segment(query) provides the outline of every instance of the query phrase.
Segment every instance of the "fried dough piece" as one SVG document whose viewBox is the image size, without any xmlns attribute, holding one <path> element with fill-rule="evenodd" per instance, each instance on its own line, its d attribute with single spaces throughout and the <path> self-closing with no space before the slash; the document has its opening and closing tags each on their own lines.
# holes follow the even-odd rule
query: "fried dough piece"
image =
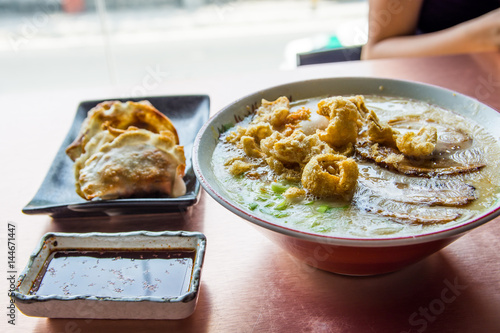
<svg viewBox="0 0 500 333">
<path fill-rule="evenodd" d="M 298 202 L 302 201 L 305 197 L 306 195 L 306 191 L 303 189 L 302 189 L 295 187 L 289 187 L 283 194 L 283 196 L 288 200 L 292 202 Z"/>
<path fill-rule="evenodd" d="M 71 145 L 67 147 L 66 152 L 69 157 L 74 161 L 85 152 L 85 147 L 92 137 L 106 128 L 111 127 L 117 129 L 125 130 L 130 127 L 135 127 L 145 129 L 157 134 L 163 131 L 169 131 L 173 133 L 175 138 L 175 143 L 178 145 L 179 141 L 176 130 L 169 118 L 160 112 L 147 101 L 135 102 L 129 101 L 124 103 L 117 101 L 106 101 L 99 104 L 90 110 L 84 122 L 83 122 L 79 133 Z"/>
<path fill-rule="evenodd" d="M 247 156 L 255 158 L 259 158 L 263 157 L 263 153 L 261 152 L 259 147 L 257 145 L 254 138 L 249 136 L 243 136 L 240 141 L 243 148 L 243 150 Z"/>
<path fill-rule="evenodd" d="M 347 98 L 348 100 L 356 105 L 358 112 L 358 119 L 361 123 L 365 121 L 368 116 L 370 112 L 366 106 L 365 104 L 364 97 L 361 95 L 355 95 L 357 96 L 352 96 Z"/>
<path fill-rule="evenodd" d="M 234 144 L 238 144 L 243 136 L 248 136 L 254 138 L 256 144 L 260 144 L 261 140 L 269 136 L 273 133 L 273 129 L 269 123 L 259 122 L 260 123 L 251 124 L 246 127 L 237 126 L 236 130 L 232 132 L 226 137 L 226 141 Z"/>
<path fill-rule="evenodd" d="M 230 173 L 234 176 L 238 176 L 256 167 L 257 166 L 244 160 L 246 159 L 242 157 L 235 157 L 226 161 L 224 164 L 228 169 Z"/>
<path fill-rule="evenodd" d="M 358 121 L 359 115 L 357 106 L 347 98 L 343 97 L 332 97 L 321 100 L 318 104 L 318 114 L 325 116 L 329 119 L 329 126 L 324 130 L 316 130 L 319 138 L 334 147 L 341 147 L 355 143 L 358 136 Z"/>
<path fill-rule="evenodd" d="M 269 123 L 275 130 L 285 125 L 288 114 L 289 116 L 290 103 L 287 97 L 282 96 L 274 101 L 268 101 L 262 98 L 261 106 L 257 109 L 256 114 L 251 123 L 258 123 L 262 122 Z"/>
<path fill-rule="evenodd" d="M 225 140 L 230 143 L 235 144 L 237 148 L 242 150 L 248 157 L 257 158 L 261 158 L 265 157 L 261 151 L 260 142 L 274 133 L 269 123 L 259 123 L 257 124 L 249 125 L 248 127 L 244 127 L 238 126 L 235 131 L 231 132 L 226 138 Z"/>
<path fill-rule="evenodd" d="M 302 186 L 311 194 L 318 197 L 331 197 L 340 196 L 346 198 L 351 195 L 356 185 L 359 173 L 357 163 L 351 158 L 347 158 L 343 155 L 329 154 L 321 154 L 313 157 L 304 168 L 302 175 Z"/>
<path fill-rule="evenodd" d="M 125 131 L 110 142 L 90 148 L 95 152 L 83 162 L 77 160 L 76 165 L 83 165 L 80 170 L 77 181 L 77 193 L 87 200 L 97 198 L 106 199 L 125 198 L 133 196 L 166 195 L 172 197 L 177 197 L 185 194 L 186 188 L 183 178 L 185 170 L 185 159 L 183 147 L 176 145 L 175 138 L 170 130 L 158 134 L 142 129 L 132 128 Z M 87 157 L 82 155 L 82 160 Z"/>
<path fill-rule="evenodd" d="M 437 131 L 435 127 L 429 126 L 423 126 L 417 133 L 413 132 L 408 132 L 403 135 L 398 136 L 396 140 L 396 145 L 400 152 L 407 156 L 416 158 L 428 156 L 432 154 L 436 146 L 437 140 Z"/>
<path fill-rule="evenodd" d="M 277 159 L 271 156 L 266 158 L 265 161 L 273 172 L 277 174 L 281 179 L 291 181 L 297 181 L 297 182 L 301 180 L 302 171 L 299 165 L 297 164 L 286 165 Z"/>
<path fill-rule="evenodd" d="M 368 128 L 367 133 L 370 141 L 392 147 L 396 147 L 396 139 L 399 132 L 393 130 L 390 126 L 381 124 L 376 114 L 372 110 L 367 117 Z"/>
<path fill-rule="evenodd" d="M 261 149 L 267 156 L 271 156 L 284 163 L 295 163 L 303 166 L 315 155 L 325 153 L 334 153 L 333 149 L 328 146 L 329 145 L 319 139 L 318 135 L 311 135 L 307 136 L 300 130 L 296 130 L 289 136 L 284 136 L 277 132 L 261 141 Z"/>
</svg>

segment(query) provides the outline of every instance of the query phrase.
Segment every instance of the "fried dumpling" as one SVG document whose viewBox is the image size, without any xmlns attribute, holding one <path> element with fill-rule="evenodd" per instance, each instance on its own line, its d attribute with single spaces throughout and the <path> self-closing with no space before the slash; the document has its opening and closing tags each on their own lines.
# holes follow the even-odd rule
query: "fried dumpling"
<svg viewBox="0 0 500 333">
<path fill-rule="evenodd" d="M 77 177 L 76 188 L 78 194 L 88 200 L 96 198 L 109 199 L 143 196 L 163 196 L 177 197 L 185 194 L 186 188 L 183 178 L 185 170 L 185 157 L 183 147 L 176 144 L 175 137 L 171 131 L 163 131 L 158 134 L 147 130 L 132 127 L 115 137 L 117 133 L 103 132 L 97 136 L 85 147 L 88 154 L 82 154 L 75 164 L 75 172 Z"/>
<path fill-rule="evenodd" d="M 100 103 L 90 110 L 87 117 L 83 123 L 78 135 L 71 145 L 67 147 L 66 152 L 69 157 L 74 161 L 85 152 L 85 148 L 88 142 L 98 133 L 110 127 L 119 130 L 127 130 L 130 126 L 145 129 L 157 134 L 163 131 L 168 131 L 172 132 L 175 138 L 175 143 L 178 145 L 179 141 L 176 130 L 169 118 L 160 112 L 147 101 L 135 102 L 129 101 L 124 103 L 117 101 L 107 101 Z"/>
</svg>

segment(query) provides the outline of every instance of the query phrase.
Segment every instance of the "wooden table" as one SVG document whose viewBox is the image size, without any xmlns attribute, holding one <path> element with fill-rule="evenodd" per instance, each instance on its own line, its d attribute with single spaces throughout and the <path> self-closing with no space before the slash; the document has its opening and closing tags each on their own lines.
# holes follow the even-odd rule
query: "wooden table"
<svg viewBox="0 0 500 333">
<path fill-rule="evenodd" d="M 492 332 L 500 330 L 500 245 L 497 239 L 500 234 L 500 219 L 493 220 L 468 234 L 438 253 L 400 272 L 374 277 L 346 277 L 317 270 L 298 262 L 261 234 L 256 227 L 227 211 L 203 192 L 199 203 L 184 214 L 172 214 L 93 218 L 51 219 L 47 216 L 30 216 L 21 214 L 21 209 L 34 195 L 71 123 L 79 101 L 120 96 L 134 87 L 100 87 L 90 90 L 53 91 L 14 95 L 1 95 L 2 117 L 0 124 L 1 143 L 0 147 L 2 184 L 0 194 L 1 220 L 1 271 L 0 332 L 152 332 L 157 331 L 206 332 Z M 20 273 L 41 236 L 47 231 L 70 232 L 111 232 L 141 230 L 196 230 L 204 233 L 208 241 L 199 302 L 195 313 L 189 318 L 177 321 L 87 320 L 32 318 L 16 311 L 15 326 L 8 323 L 7 227 L 10 222 L 16 226 L 16 270 Z M 259 73 L 243 76 L 163 83 L 147 93 L 153 95 L 186 94 L 210 94 L 213 113 L 236 98 L 259 89 L 281 83 L 311 78 L 337 76 L 375 76 L 412 80 L 443 86 L 474 97 L 500 111 L 500 53 L 340 63 L 305 67 L 285 72 Z"/>
</svg>

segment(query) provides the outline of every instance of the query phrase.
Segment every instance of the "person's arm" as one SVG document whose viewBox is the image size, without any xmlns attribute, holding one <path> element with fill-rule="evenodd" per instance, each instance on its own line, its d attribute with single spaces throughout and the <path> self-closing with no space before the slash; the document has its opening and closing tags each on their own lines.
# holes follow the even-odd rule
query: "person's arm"
<svg viewBox="0 0 500 333">
<path fill-rule="evenodd" d="M 435 55 L 500 50 L 500 9 L 496 10 L 477 18 L 441 31 L 419 35 L 415 35 L 419 15 L 423 0 L 403 0 L 399 1 L 389 0 L 369 0 L 369 33 L 368 40 L 362 51 L 362 59 Z"/>
</svg>

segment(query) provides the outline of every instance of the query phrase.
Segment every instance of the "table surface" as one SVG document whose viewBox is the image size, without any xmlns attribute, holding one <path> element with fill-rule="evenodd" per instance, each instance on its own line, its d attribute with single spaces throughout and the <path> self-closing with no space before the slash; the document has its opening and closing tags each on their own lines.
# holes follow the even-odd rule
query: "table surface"
<svg viewBox="0 0 500 333">
<path fill-rule="evenodd" d="M 60 144 L 68 130 L 80 101 L 121 96 L 128 88 L 98 87 L 94 89 L 53 91 L 0 96 L 3 117 L 0 123 L 1 143 L 0 147 L 2 183 L 1 200 L 1 264 L 0 287 L 1 293 L 0 332 L 151 332 L 155 331 L 202 332 L 259 332 L 263 331 L 352 332 L 500 332 L 500 245 L 496 238 L 500 233 L 500 217 L 474 230 L 439 252 L 416 264 L 395 273 L 371 277 L 348 277 L 317 270 L 300 263 L 262 235 L 256 227 L 226 210 L 203 191 L 199 203 L 185 213 L 152 215 L 57 219 L 42 215 L 23 215 L 21 209 L 33 196 L 40 185 Z M 204 232 L 208 241 L 199 300 L 195 313 L 187 319 L 174 321 L 86 320 L 33 318 L 16 311 L 15 326 L 8 323 L 8 310 L 7 227 L 9 223 L 16 225 L 16 271 L 21 272 L 42 235 L 47 232 L 99 232 L 186 230 Z M 292 71 L 258 72 L 241 76 L 164 83 L 149 91 L 149 95 L 210 94 L 212 114 L 235 99 L 257 90 L 277 84 L 319 77 L 358 76 L 384 77 L 411 80 L 442 86 L 473 97 L 500 111 L 500 53 L 484 53 L 468 55 L 350 62 L 302 67 Z"/>
</svg>

